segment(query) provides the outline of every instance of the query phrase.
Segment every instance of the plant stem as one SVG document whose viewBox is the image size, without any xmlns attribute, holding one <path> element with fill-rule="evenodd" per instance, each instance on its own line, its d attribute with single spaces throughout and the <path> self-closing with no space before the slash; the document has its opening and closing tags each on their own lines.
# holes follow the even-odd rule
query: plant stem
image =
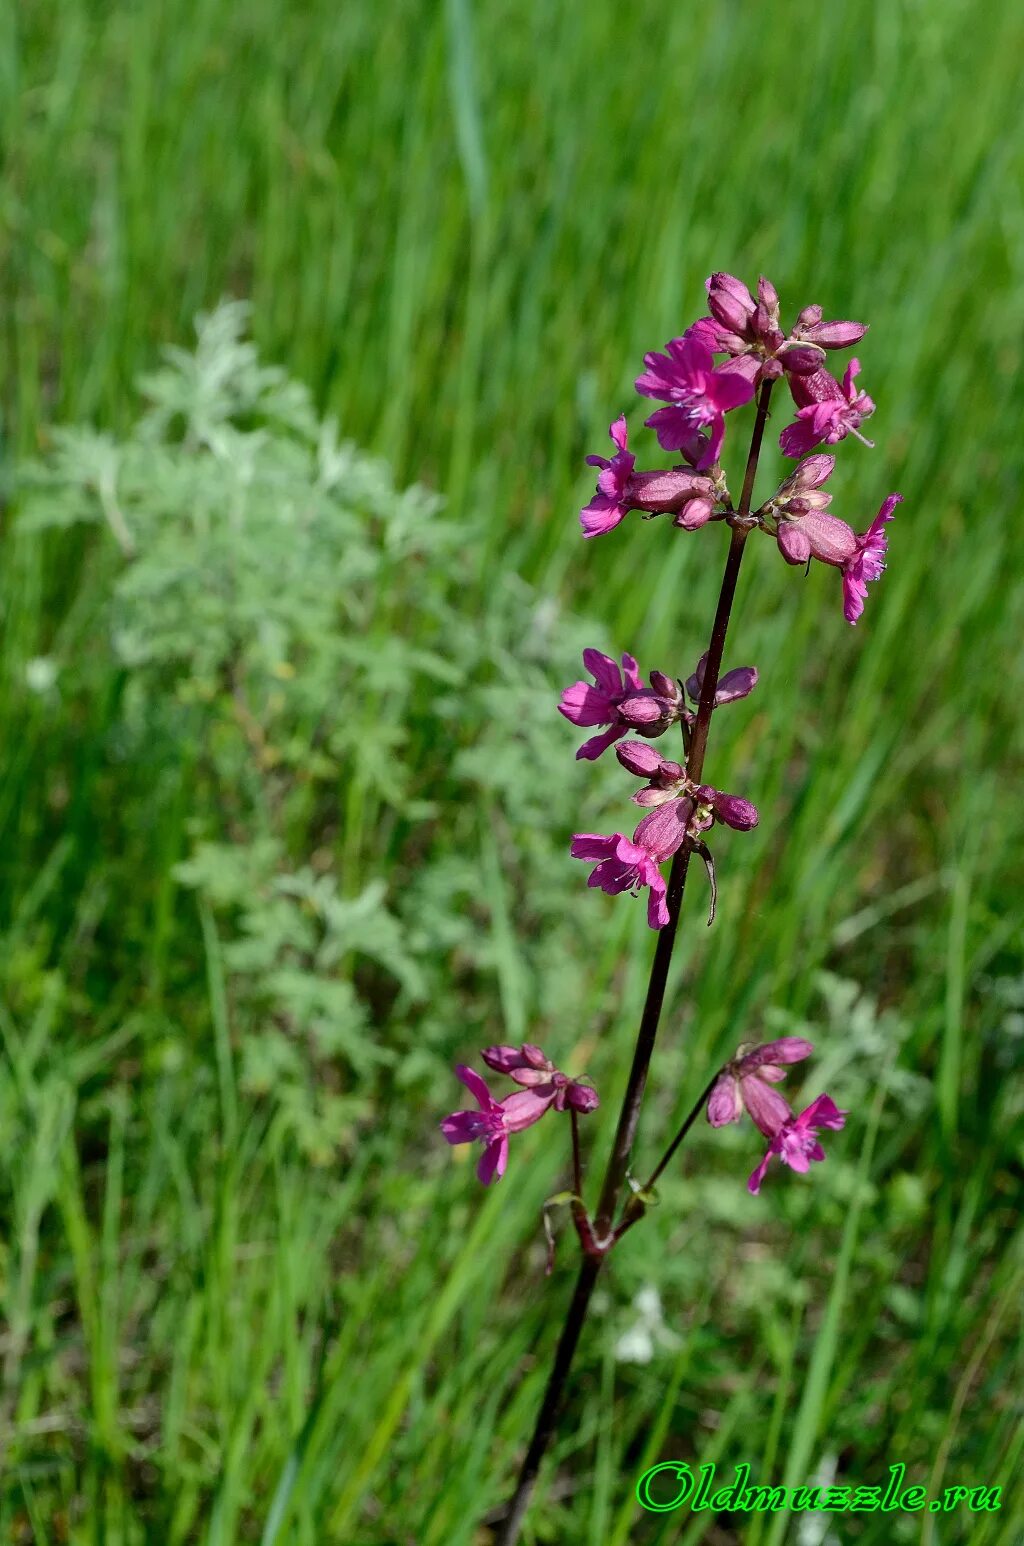
<svg viewBox="0 0 1024 1546">
<path fill-rule="evenodd" d="M 668 921 L 659 933 L 629 1078 L 603 1182 L 595 1222 L 597 1244 L 614 1244 L 612 1228 L 615 1209 L 627 1172 L 661 1015 L 692 849 L 686 843 L 673 857 L 666 893 Z M 699 706 L 687 754 L 687 774 L 694 783 L 700 780 L 743 550 L 751 528 L 747 522 L 773 382 L 767 380 L 761 385 L 739 506 L 731 521 L 731 540 L 710 639 Z M 587 1255 L 581 1264 L 576 1286 L 565 1320 L 537 1421 L 507 1514 L 498 1528 L 494 1546 L 515 1546 L 541 1463 L 553 1432 L 573 1358 L 604 1257 Z M 687 1123 L 666 1157 L 665 1164 L 689 1128 Z"/>
<path fill-rule="evenodd" d="M 642 1190 L 646 1193 L 651 1192 L 670 1162 L 709 1098 L 721 1071 L 716 1070 L 664 1153 Z"/>
<path fill-rule="evenodd" d="M 555 1427 L 564 1389 L 591 1298 L 602 1264 L 601 1257 L 585 1257 L 581 1263 L 573 1296 L 568 1309 L 533 1435 L 521 1468 L 516 1490 L 507 1513 L 498 1527 L 495 1546 L 515 1546 L 532 1493 L 539 1467 Z"/>
<path fill-rule="evenodd" d="M 573 1172 L 573 1188 L 577 1197 L 582 1197 L 582 1169 L 578 1114 L 575 1107 L 570 1106 Z"/>
</svg>

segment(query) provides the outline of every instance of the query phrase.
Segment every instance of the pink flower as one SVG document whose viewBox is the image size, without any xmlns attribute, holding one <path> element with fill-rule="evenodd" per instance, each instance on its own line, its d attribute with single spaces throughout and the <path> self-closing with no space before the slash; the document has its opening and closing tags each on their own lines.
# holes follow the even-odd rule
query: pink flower
<svg viewBox="0 0 1024 1546">
<path fill-rule="evenodd" d="M 594 1110 L 600 1105 L 597 1093 L 592 1086 L 575 1081 L 559 1070 L 540 1048 L 534 1044 L 523 1044 L 518 1048 L 506 1045 L 497 1045 L 483 1050 L 481 1055 L 485 1063 L 495 1071 L 505 1074 L 518 1084 L 533 1089 L 535 1094 L 546 1096 L 552 1091 L 551 1102 L 553 1109 L 561 1111 L 569 1106 L 584 1114 Z"/>
<path fill-rule="evenodd" d="M 812 557 L 841 570 L 843 575 L 844 615 L 847 621 L 854 625 L 862 613 L 868 583 L 879 578 L 884 569 L 887 538 L 884 528 L 903 496 L 895 492 L 887 497 L 868 530 L 859 535 L 844 521 L 823 509 L 810 509 L 797 518 L 780 520 L 776 540 L 785 559 L 792 564 L 802 564 Z"/>
<path fill-rule="evenodd" d="M 635 472 L 635 457 L 627 449 L 627 426 L 623 415 L 610 426 L 609 433 L 617 449 L 611 460 L 598 456 L 587 456 L 587 463 L 600 467 L 597 494 L 579 514 L 584 537 L 589 538 L 612 531 L 632 509 L 652 514 L 674 514 L 676 526 L 694 530 L 712 518 L 717 497 L 714 481 L 686 467 Z"/>
<path fill-rule="evenodd" d="M 503 1176 L 507 1165 L 509 1135 L 525 1129 L 540 1119 L 554 1102 L 554 1089 L 545 1094 L 538 1090 L 520 1090 L 499 1101 L 494 1100 L 485 1081 L 465 1064 L 456 1067 L 457 1076 L 475 1098 L 480 1109 L 476 1111 L 458 1111 L 445 1118 L 440 1125 L 446 1139 L 452 1146 L 481 1140 L 486 1147 L 477 1167 L 478 1178 L 485 1185 Z"/>
<path fill-rule="evenodd" d="M 631 841 L 619 832 L 611 835 L 578 834 L 573 837 L 570 851 L 573 857 L 596 864 L 587 884 L 614 895 L 630 890 L 635 896 L 644 887 L 649 888 L 648 923 L 652 929 L 662 929 L 668 921 L 666 883 L 659 866 L 679 848 L 687 832 L 687 823 L 693 811 L 692 802 L 687 799 L 674 799 L 653 811 L 640 822 Z"/>
<path fill-rule="evenodd" d="M 658 866 L 674 855 L 687 838 L 708 867 L 712 885 L 712 919 L 714 915 L 714 873 L 712 859 L 700 836 L 718 820 L 737 830 L 749 830 L 758 823 L 758 811 L 750 802 L 705 785 L 693 785 L 680 765 L 663 759 L 652 749 L 631 742 L 618 749 L 619 759 L 628 770 L 650 781 L 634 798 L 636 803 L 652 808 L 635 829 L 632 842 L 619 833 L 610 835 L 578 834 L 572 839 L 571 856 L 597 863 L 587 883 L 612 894 L 649 887 L 648 918 L 649 926 L 658 930 L 667 924 L 666 883 Z"/>
<path fill-rule="evenodd" d="M 680 451 L 686 460 L 700 472 L 717 462 L 724 436 L 724 414 L 750 400 L 756 388 L 744 373 L 730 370 L 727 366 L 715 367 L 712 353 L 699 330 L 669 341 L 666 354 L 652 352 L 645 356 L 646 371 L 635 381 L 638 393 L 672 404 L 655 412 L 644 422 L 655 429 L 663 449 Z"/>
<path fill-rule="evenodd" d="M 786 1164 L 800 1173 L 808 1172 L 810 1161 L 818 1162 L 825 1159 L 825 1153 L 815 1136 L 818 1129 L 842 1129 L 848 1112 L 839 1110 L 827 1094 L 822 1094 L 795 1118 L 790 1115 L 778 1128 L 771 1140 L 764 1158 L 749 1178 L 748 1189 L 753 1195 L 758 1193 L 772 1157 L 776 1155 Z"/>
<path fill-rule="evenodd" d="M 609 532 L 622 522 L 631 507 L 627 495 L 628 486 L 635 464 L 635 456 L 627 450 L 627 427 L 625 417 L 621 416 L 610 426 L 609 433 L 617 449 L 610 460 L 599 456 L 587 456 L 587 464 L 602 468 L 598 478 L 597 492 L 588 505 L 583 508 L 580 517 L 584 537 L 588 538 Z"/>
<path fill-rule="evenodd" d="M 563 692 L 558 708 L 562 715 L 579 727 L 610 725 L 609 729 L 585 742 L 576 753 L 577 760 L 596 760 L 606 749 L 632 730 L 649 737 L 658 736 L 679 717 L 679 688 L 660 672 L 651 672 L 652 688 L 644 687 L 635 658 L 627 654 L 622 655 L 622 669 L 609 657 L 593 648 L 583 651 L 583 664 L 594 678 L 594 685 L 579 680 Z"/>
<path fill-rule="evenodd" d="M 843 570 L 844 617 L 854 626 L 862 613 L 867 591 L 867 583 L 877 580 L 885 569 L 884 561 L 887 547 L 887 536 L 884 526 L 893 516 L 896 505 L 903 500 L 899 493 L 888 495 L 868 530 L 857 538 L 857 550 L 845 564 Z"/>
<path fill-rule="evenodd" d="M 875 404 L 865 393 L 856 391 L 853 380 L 860 372 L 859 360 L 851 359 L 841 384 L 825 369 L 789 377 L 792 394 L 798 409 L 796 421 L 781 432 L 779 444 L 784 454 L 795 458 L 805 455 L 822 442 L 836 444 L 851 433 L 869 445 L 873 444 L 859 434 L 859 426 L 874 410 Z"/>
<path fill-rule="evenodd" d="M 686 815 L 686 836 L 694 837 L 710 828 L 716 819 L 737 830 L 749 830 L 757 825 L 759 817 L 755 806 L 743 798 L 725 793 L 707 784 L 694 785 L 681 764 L 663 758 L 655 749 L 636 742 L 625 741 L 617 747 L 616 754 L 621 765 L 637 776 L 648 780 L 648 784 L 633 797 L 634 803 L 647 807 L 662 807 L 671 803 L 680 808 L 676 815 L 683 816 L 681 807 L 685 800 L 692 808 Z M 671 833 L 673 844 L 664 854 L 674 853 L 680 843 L 673 825 Z M 666 848 L 659 835 L 658 848 Z"/>
<path fill-rule="evenodd" d="M 714 1128 L 739 1121 L 745 1109 L 766 1138 L 773 1138 L 782 1125 L 793 1116 L 789 1104 L 771 1086 L 785 1077 L 784 1065 L 800 1061 L 811 1054 L 814 1044 L 801 1038 L 785 1037 L 767 1044 L 758 1045 L 745 1052 L 741 1048 L 736 1057 L 725 1066 L 712 1089 L 707 1106 L 707 1119 Z"/>
</svg>

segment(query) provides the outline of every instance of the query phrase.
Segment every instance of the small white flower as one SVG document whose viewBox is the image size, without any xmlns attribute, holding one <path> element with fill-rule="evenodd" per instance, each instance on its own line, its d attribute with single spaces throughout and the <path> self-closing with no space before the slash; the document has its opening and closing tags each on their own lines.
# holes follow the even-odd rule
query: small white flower
<svg viewBox="0 0 1024 1546">
<path fill-rule="evenodd" d="M 682 1339 L 664 1323 L 661 1299 L 655 1285 L 646 1285 L 634 1296 L 633 1307 L 637 1314 L 637 1322 L 619 1337 L 614 1349 L 616 1361 L 640 1364 L 650 1363 L 658 1347 L 668 1349 L 677 1347 Z"/>
<path fill-rule="evenodd" d="M 27 661 L 24 668 L 25 682 L 29 690 L 40 695 L 46 695 L 56 684 L 59 669 L 56 661 L 52 657 L 40 656 Z"/>
</svg>

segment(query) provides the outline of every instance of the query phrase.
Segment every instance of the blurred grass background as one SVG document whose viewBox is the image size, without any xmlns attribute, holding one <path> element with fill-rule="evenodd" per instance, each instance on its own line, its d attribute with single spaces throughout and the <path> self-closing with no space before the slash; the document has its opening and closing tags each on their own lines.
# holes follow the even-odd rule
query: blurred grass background
<svg viewBox="0 0 1024 1546">
<path fill-rule="evenodd" d="M 859 350 L 878 448 L 843 447 L 834 507 L 862 528 L 890 488 L 903 491 L 886 572 L 855 631 L 842 624 L 834 574 L 794 575 L 760 542 L 747 558 L 728 659 L 761 667 L 757 697 L 716 721 L 708 776 L 759 803 L 761 828 L 718 844 L 723 907 L 710 935 L 690 898 L 645 1126 L 645 1154 L 740 1039 L 805 1026 L 820 1048 L 805 1093 L 824 1087 L 855 1113 L 811 1186 L 785 1175 L 750 1200 L 751 1132 L 696 1136 L 656 1215 L 617 1255 L 581 1352 L 573 1400 L 529 1528 L 536 1542 L 1020 1542 L 1022 1233 L 1020 705 L 1024 606 L 1019 540 L 1024 234 L 1018 82 L 1024 19 L 1011 0 L 903 0 L 580 7 L 552 0 L 239 7 L 220 0 L 155 5 L 6 6 L 0 24 L 4 469 L 0 958 L 3 1364 L 1 1531 L 12 1541 L 468 1543 L 510 1486 L 573 1271 L 569 1240 L 545 1283 L 538 1208 L 563 1183 L 562 1135 L 546 1124 L 519 1143 L 507 1181 L 484 1196 L 435 1130 L 458 1096 L 447 1066 L 488 1042 L 533 1036 L 600 1085 L 599 1154 L 623 1083 L 651 947 L 639 906 L 588 894 L 567 835 L 624 821 L 615 771 L 579 769 L 553 704 L 587 641 L 683 674 L 705 643 L 725 545 L 636 522 L 583 548 L 575 515 L 591 484 L 582 465 L 620 409 L 641 425 L 630 387 L 641 357 L 698 314 L 711 269 L 772 276 L 788 316 L 808 301 L 873 324 Z M 225 295 L 250 299 L 255 342 L 364 448 L 445 497 L 444 541 L 363 569 L 364 595 L 342 561 L 320 575 L 338 594 L 340 681 L 312 674 L 291 751 L 263 759 L 277 700 L 224 752 L 235 691 L 188 665 L 140 676 L 117 651 L 125 564 L 108 532 L 25 519 L 21 466 L 54 463 L 56 427 L 88 422 L 127 444 L 140 408 L 133 382 Z M 217 873 L 203 890 L 201 843 L 249 855 L 271 834 L 276 874 L 313 871 L 368 908 L 310 980 L 350 985 L 366 1056 L 322 1037 L 308 1071 L 337 1097 L 311 1130 L 299 1110 L 306 1045 L 240 985 L 236 934 L 269 926 Z M 751 1464 L 757 1479 L 879 1481 L 897 1458 L 922 1485 L 1003 1483 L 1004 1509 L 980 1516 L 637 1517 L 634 1478 L 659 1456 Z M 615 1356 L 644 1285 L 658 1286 L 666 1326 L 644 1364 Z M 288 1046 L 289 1108 L 268 1070 L 245 1077 L 247 1048 Z M 348 728 L 317 774 L 303 775 L 302 748 L 337 721 Z M 408 679 L 373 670 L 409 646 Z M 358 551 L 387 546 L 372 511 Z"/>
</svg>

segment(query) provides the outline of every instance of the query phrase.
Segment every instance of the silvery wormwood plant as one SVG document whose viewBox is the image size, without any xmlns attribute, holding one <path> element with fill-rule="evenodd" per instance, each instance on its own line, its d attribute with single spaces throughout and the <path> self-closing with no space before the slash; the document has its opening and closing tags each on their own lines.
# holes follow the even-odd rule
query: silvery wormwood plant
<svg viewBox="0 0 1024 1546">
<path fill-rule="evenodd" d="M 597 1279 L 609 1254 L 646 1212 L 657 1183 L 704 1106 L 713 1128 L 750 1117 L 767 1145 L 747 1184 L 756 1195 L 773 1158 L 801 1173 L 826 1157 L 817 1133 L 842 1128 L 846 1114 L 823 1092 L 797 1115 L 776 1087 L 789 1066 L 811 1055 L 813 1044 L 796 1035 L 742 1047 L 714 1073 L 647 1180 L 639 1185 L 628 1171 L 659 1024 L 687 874 L 694 854 L 702 860 L 710 883 L 709 924 L 715 914 L 715 864 L 707 839 L 717 825 L 748 831 L 759 822 L 755 805 L 704 780 L 704 766 L 713 711 L 750 694 L 759 679 L 754 666 L 721 670 L 740 564 L 751 532 L 771 535 L 787 563 L 801 567 L 814 559 L 840 570 L 845 619 L 855 625 L 863 610 L 868 585 L 883 572 L 889 521 L 902 496 L 890 493 L 865 531 L 859 533 L 829 509 L 835 456 L 817 448 L 857 438 L 875 403 L 854 385 L 860 362 L 851 358 L 841 382 L 824 366 L 829 352 L 854 346 L 867 331 L 862 323 L 823 320 L 821 306 L 805 306 L 788 333 L 781 326 L 778 292 L 763 276 L 754 295 L 732 275 L 716 272 L 707 282 L 709 311 L 659 353 L 647 354 L 636 391 L 663 404 L 646 421 L 664 450 L 682 458 L 668 470 L 637 471 L 623 415 L 610 426 L 614 454 L 587 458 L 599 470 L 597 492 L 579 516 L 585 539 L 611 534 L 635 510 L 690 534 L 720 521 L 730 530 L 728 553 L 710 638 L 691 675 L 675 678 L 657 669 L 644 674 L 631 654 L 617 662 L 592 648 L 582 658 L 591 679 L 566 689 L 558 708 L 572 724 L 596 731 L 577 751 L 576 757 L 593 761 L 613 746 L 624 771 L 645 782 L 631 800 L 646 811 L 632 835 L 577 834 L 571 856 L 594 865 L 588 883 L 612 894 L 647 892 L 648 922 L 658 937 L 628 1083 L 596 1207 L 589 1207 L 583 1196 L 580 1119 L 599 1108 L 598 1095 L 589 1083 L 560 1071 L 539 1045 L 491 1046 L 480 1054 L 487 1067 L 517 1086 L 499 1100 L 478 1072 L 460 1065 L 456 1072 L 478 1107 L 449 1115 L 440 1125 L 449 1144 L 483 1143 L 478 1178 L 487 1185 L 504 1177 L 511 1137 L 552 1112 L 569 1113 L 573 1185 L 567 1197 L 582 1253 L 578 1275 L 518 1484 L 497 1531 L 497 1546 L 516 1543 L 543 1456 L 555 1429 L 570 1369 Z M 797 466 L 764 503 L 753 506 L 754 482 L 773 389 L 784 379 L 797 410 L 778 443 Z M 754 400 L 755 418 L 742 483 L 735 499 L 720 461 L 728 413 Z M 674 732 L 682 737 L 679 755 L 668 758 L 649 743 Z"/>
</svg>

